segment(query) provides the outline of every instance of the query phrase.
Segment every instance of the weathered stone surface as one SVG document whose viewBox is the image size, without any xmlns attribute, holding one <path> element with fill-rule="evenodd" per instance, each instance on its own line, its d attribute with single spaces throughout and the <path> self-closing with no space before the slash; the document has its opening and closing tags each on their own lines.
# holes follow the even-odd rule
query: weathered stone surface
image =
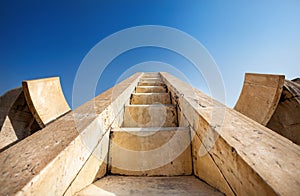
<svg viewBox="0 0 300 196">
<path fill-rule="evenodd" d="M 139 81 L 142 74 L 137 74 L 128 79 L 75 110 L 64 115 L 45 128 L 4 151 L 0 155 L 0 172 L 1 195 L 15 194 L 20 195 L 46 195 L 72 195 L 97 179 L 107 174 L 106 153 L 108 146 L 108 137 L 112 126 L 120 126 L 124 114 L 124 126 L 126 118 L 132 128 L 114 128 L 110 138 L 109 169 L 110 173 L 125 175 L 191 175 L 193 170 L 195 175 L 228 195 L 295 195 L 299 193 L 300 167 L 298 163 L 300 159 L 300 147 L 289 140 L 279 135 L 236 111 L 229 109 L 169 74 L 162 73 L 162 80 L 168 88 L 170 99 L 174 105 L 140 105 L 128 106 L 130 97 Z M 137 186 L 133 187 L 131 182 L 121 180 L 121 176 L 115 176 L 113 180 L 107 180 L 117 184 L 112 184 L 101 180 L 83 190 L 79 194 L 118 194 L 122 191 L 129 194 L 173 194 L 184 195 L 204 193 L 206 189 L 199 185 L 201 181 L 191 177 L 181 180 L 177 178 L 163 178 L 164 184 L 150 178 L 133 177 Z M 192 145 L 190 145 L 190 134 L 192 129 Z M 188 178 L 197 180 L 197 185 L 192 182 Z M 190 128 L 177 128 L 178 124 Z M 163 127 L 169 125 L 173 127 Z"/>
<path fill-rule="evenodd" d="M 125 128 L 113 129 L 111 135 L 109 158 L 110 170 L 112 174 L 146 176 L 163 176 L 186 175 L 191 175 L 192 171 L 192 163 L 190 141 L 190 133 L 188 128 L 170 127 L 172 128 Z"/>
<path fill-rule="evenodd" d="M 291 81 L 294 82 L 298 84 L 300 84 L 300 78 L 296 78 Z"/>
<path fill-rule="evenodd" d="M 300 85 L 294 81 L 284 80 L 284 76 L 278 75 L 254 74 L 246 74 L 243 89 L 239 99 L 235 107 L 236 110 L 244 114 L 254 120 L 269 128 L 299 145 L 300 143 Z"/>
<path fill-rule="evenodd" d="M 60 85 L 59 77 L 54 77 L 52 78 L 41 79 L 35 80 L 31 80 L 23 81 L 22 85 L 26 100 L 30 110 L 33 115 L 40 126 L 43 127 L 48 123 L 59 117 L 69 111 L 70 111 L 70 107 L 66 101 Z"/>
<path fill-rule="evenodd" d="M 138 86 L 164 86 L 164 83 L 160 82 L 154 82 L 148 81 L 150 82 L 140 82 L 139 81 Z"/>
<path fill-rule="evenodd" d="M 155 105 L 131 105 L 125 106 L 123 127 L 176 127 L 177 125 L 177 119 L 176 106 L 174 105 L 157 105 L 153 104 Z"/>
<path fill-rule="evenodd" d="M 161 77 L 160 73 L 156 72 L 149 72 L 147 73 L 143 73 L 141 77 L 142 78 L 161 78 Z"/>
<path fill-rule="evenodd" d="M 136 93 L 163 93 L 167 92 L 165 87 L 163 86 L 137 86 L 136 89 Z"/>
<path fill-rule="evenodd" d="M 167 86 L 169 91 L 176 94 L 178 104 L 179 108 L 188 121 L 190 125 L 196 132 L 204 148 L 212 158 L 234 193 L 238 195 L 297 195 L 300 191 L 299 187 L 300 181 L 300 165 L 295 163 L 300 162 L 300 147 L 282 136 L 233 110 L 229 109 L 195 89 L 191 91 L 189 85 L 166 73 L 162 73 L 163 79 Z M 213 186 L 218 186 L 219 182 L 215 181 L 209 183 Z"/>
<path fill-rule="evenodd" d="M 94 179 L 98 179 L 106 175 L 107 171 L 107 165 L 108 161 L 107 159 L 109 143 L 109 135 L 110 133 L 111 132 L 107 131 L 95 149 L 95 151 L 90 156 L 83 167 L 81 169 L 64 194 L 66 196 L 71 196 L 82 189 L 82 188 L 87 186 L 91 184 L 96 180 Z"/>
<path fill-rule="evenodd" d="M 142 78 L 141 77 L 140 82 L 162 82 L 161 79 L 162 78 Z"/>
<path fill-rule="evenodd" d="M 95 150 L 97 144 L 108 130 L 117 114 L 116 108 L 121 110 L 124 105 L 137 84 L 140 74 L 138 73 L 129 78 L 90 101 L 71 112 L 58 119 L 42 130 L 23 140 L 0 154 L 0 182 L 1 186 L 0 193 L 2 195 L 20 194 L 35 195 L 44 195 L 48 194 L 55 195 L 62 195 L 71 184 L 88 159 Z M 112 99 L 113 93 L 116 98 Z"/>
<path fill-rule="evenodd" d="M 191 129 L 193 137 L 192 146 L 193 163 L 194 175 L 198 177 L 209 184 L 211 184 L 216 188 L 227 195 L 234 195 L 234 194 L 230 187 L 228 183 L 219 169 L 211 156 L 206 150 L 205 148 L 201 148 L 201 146 L 203 146 L 198 137 L 194 132 L 195 131 Z"/>
<path fill-rule="evenodd" d="M 168 93 L 133 93 L 131 99 L 131 104 L 139 105 L 144 104 L 158 104 L 156 103 L 163 104 L 171 104 L 171 102 L 170 97 Z"/>
<path fill-rule="evenodd" d="M 15 144 L 19 141 L 30 135 L 36 131 L 40 129 L 30 111 L 26 102 L 22 88 L 18 88 L 11 90 L 6 93 L 0 97 L 0 151 L 4 150 Z"/>
<path fill-rule="evenodd" d="M 191 195 L 195 196 L 204 195 L 224 195 L 205 183 L 201 181 L 193 176 L 164 177 L 140 177 L 108 176 L 104 178 L 97 181 L 75 195 L 83 195 L 81 196 L 90 195 L 134 195 L 138 196 L 143 195 L 149 196 L 158 195 L 175 195 L 179 196 L 186 195 Z"/>
<path fill-rule="evenodd" d="M 300 84 L 289 80 L 285 80 L 283 90 L 280 99 L 279 103 L 272 117 L 266 126 L 269 128 L 292 141 L 300 146 Z"/>
<path fill-rule="evenodd" d="M 254 74 L 246 73 L 245 76 L 243 88 L 241 92 L 240 96 L 234 108 L 237 111 L 243 114 L 259 123 L 263 125 L 267 125 L 273 114 L 276 109 L 278 103 L 281 95 L 284 83 L 284 75 Z"/>
</svg>

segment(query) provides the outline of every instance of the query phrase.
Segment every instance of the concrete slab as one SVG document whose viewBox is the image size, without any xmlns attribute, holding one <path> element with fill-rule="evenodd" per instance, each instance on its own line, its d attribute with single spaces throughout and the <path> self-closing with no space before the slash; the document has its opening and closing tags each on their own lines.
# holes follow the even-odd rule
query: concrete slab
<svg viewBox="0 0 300 196">
<path fill-rule="evenodd" d="M 145 176 L 163 176 L 186 175 L 191 175 L 192 171 L 192 164 L 190 140 L 190 133 L 188 128 L 169 127 L 161 128 L 129 128 L 112 129 L 110 144 L 109 159 L 109 169 L 112 174 Z"/>
<path fill-rule="evenodd" d="M 136 177 L 114 176 L 108 176 L 104 178 L 97 181 L 76 194 L 81 196 L 94 195 L 130 195 L 137 196 L 144 195 L 148 196 L 159 195 L 175 195 L 179 196 L 186 195 L 193 195 L 197 196 L 202 195 L 223 195 L 223 194 L 193 176 L 167 177 Z"/>
<path fill-rule="evenodd" d="M 163 105 L 159 104 L 157 105 L 154 104 L 150 105 L 131 105 L 125 106 L 124 116 L 123 127 L 176 127 L 178 123 L 177 122 L 177 117 L 176 106 L 174 105 Z"/>
<path fill-rule="evenodd" d="M 163 104 L 171 104 L 171 100 L 169 94 L 167 93 L 133 93 L 131 99 L 130 103 L 135 105 L 150 104 L 158 104 L 156 103 Z"/>
<path fill-rule="evenodd" d="M 137 86 L 136 89 L 136 93 L 163 93 L 167 92 L 166 88 L 163 86 Z"/>
</svg>

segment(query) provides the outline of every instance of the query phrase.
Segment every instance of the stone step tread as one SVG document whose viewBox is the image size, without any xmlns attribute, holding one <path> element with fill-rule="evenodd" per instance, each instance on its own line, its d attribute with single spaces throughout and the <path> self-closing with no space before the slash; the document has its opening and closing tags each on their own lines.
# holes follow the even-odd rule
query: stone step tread
<svg viewBox="0 0 300 196">
<path fill-rule="evenodd" d="M 135 196 L 144 195 L 148 196 L 153 195 L 176 195 L 180 196 L 183 195 L 223 195 L 222 193 L 200 180 L 193 176 L 162 177 L 142 177 L 120 176 L 115 176 L 111 175 L 103 178 L 99 180 L 88 186 L 76 194 L 77 195 L 85 196 L 86 195 L 131 195 Z"/>
</svg>

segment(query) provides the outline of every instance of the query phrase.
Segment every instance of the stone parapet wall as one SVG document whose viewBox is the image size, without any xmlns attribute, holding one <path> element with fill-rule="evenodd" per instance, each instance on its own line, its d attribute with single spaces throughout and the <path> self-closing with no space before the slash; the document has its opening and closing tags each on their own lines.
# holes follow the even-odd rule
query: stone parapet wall
<svg viewBox="0 0 300 196">
<path fill-rule="evenodd" d="M 83 105 L 75 110 L 68 113 L 53 122 L 40 131 L 25 139 L 0 154 L 0 166 L 1 172 L 0 180 L 1 188 L 0 195 L 22 194 L 26 194 L 30 195 L 34 194 L 43 195 L 50 194 L 54 195 L 71 194 L 81 189 L 91 183 L 95 177 L 101 177 L 106 173 L 106 169 L 98 158 L 102 156 L 101 148 L 108 145 L 101 140 L 106 136 L 117 115 L 124 107 L 135 87 L 139 79 L 140 73 L 137 73 L 124 81 Z M 89 168 L 89 170 L 100 171 L 87 176 L 85 180 L 80 182 L 78 178 L 81 175 L 85 175 L 87 164 Z"/>
<path fill-rule="evenodd" d="M 299 186 L 300 182 L 300 167 L 298 163 L 300 160 L 300 147 L 289 140 L 234 110 L 230 109 L 207 96 L 171 75 L 167 73 L 161 73 L 163 79 L 168 88 L 171 92 L 174 101 L 178 103 L 179 110 L 183 118 L 182 123 L 188 123 L 192 131 L 193 142 L 192 142 L 194 174 L 211 185 L 217 188 L 228 195 L 297 195 L 300 190 Z"/>
</svg>

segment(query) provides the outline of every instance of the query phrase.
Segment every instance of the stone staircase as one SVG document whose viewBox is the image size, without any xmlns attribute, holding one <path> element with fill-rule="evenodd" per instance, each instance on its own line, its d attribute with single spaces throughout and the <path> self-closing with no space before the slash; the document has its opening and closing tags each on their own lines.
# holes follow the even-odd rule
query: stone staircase
<svg viewBox="0 0 300 196">
<path fill-rule="evenodd" d="M 147 73 L 142 76 L 134 92 L 131 96 L 129 103 L 125 106 L 123 123 L 121 127 L 112 128 L 110 135 L 110 144 L 108 156 L 108 172 L 109 176 L 103 178 L 95 182 L 78 193 L 78 195 L 108 195 L 112 192 L 123 195 L 178 195 L 221 194 L 205 183 L 192 176 L 192 163 L 191 140 L 190 131 L 188 127 L 179 127 L 179 121 L 177 111 L 177 106 L 172 100 L 170 94 L 159 73 Z"/>
</svg>

